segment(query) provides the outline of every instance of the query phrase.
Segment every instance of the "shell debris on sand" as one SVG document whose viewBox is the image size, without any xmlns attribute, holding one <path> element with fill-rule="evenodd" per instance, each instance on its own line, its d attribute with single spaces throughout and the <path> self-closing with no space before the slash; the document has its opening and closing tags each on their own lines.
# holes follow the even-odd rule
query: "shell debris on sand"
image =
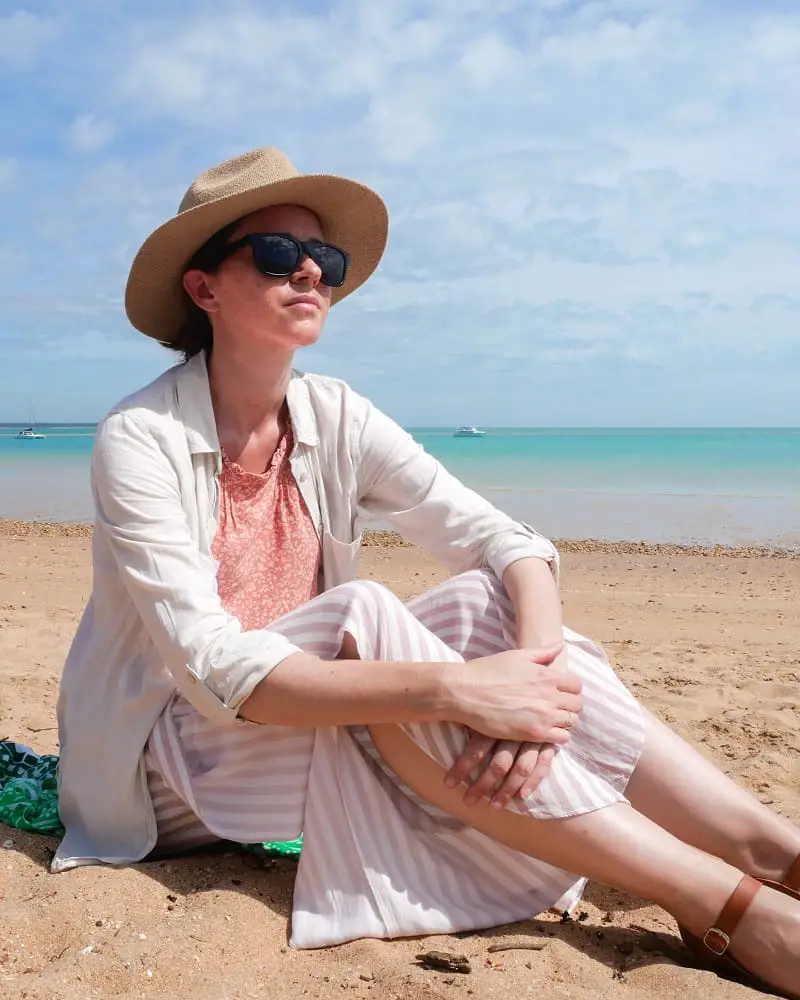
<svg viewBox="0 0 800 1000">
<path fill-rule="evenodd" d="M 710 557 L 722 556 L 744 558 L 766 557 L 788 559 L 800 559 L 800 549 L 771 546 L 745 545 L 738 546 L 691 544 L 626 540 L 582 539 L 564 539 L 552 538 L 554 545 L 563 553 L 594 553 L 660 555 L 694 555 Z M 93 532 L 93 524 L 86 522 L 61 522 L 0 518 L 0 537 L 90 537 Z M 412 544 L 392 530 L 368 530 L 363 533 L 362 545 L 366 548 L 413 548 Z"/>
</svg>

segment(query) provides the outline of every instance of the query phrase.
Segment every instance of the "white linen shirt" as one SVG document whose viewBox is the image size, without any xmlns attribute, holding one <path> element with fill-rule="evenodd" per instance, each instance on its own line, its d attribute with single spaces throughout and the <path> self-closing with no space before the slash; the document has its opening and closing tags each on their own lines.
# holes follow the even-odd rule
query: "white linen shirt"
<svg viewBox="0 0 800 1000">
<path fill-rule="evenodd" d="M 66 831 L 52 864 L 54 872 L 93 863 L 123 864 L 143 859 L 155 846 L 157 833 L 142 754 L 156 720 L 177 689 L 202 715 L 228 724 L 259 682 L 297 647 L 275 632 L 264 629 L 245 631 L 220 603 L 211 548 L 217 528 L 218 482 L 221 460 L 204 354 L 184 364 L 179 364 L 115 407 L 98 428 L 90 472 L 97 516 L 93 538 L 93 589 L 64 666 L 58 705 L 60 745 L 59 810 Z M 442 560 L 454 573 L 485 566 L 499 576 L 520 557 L 543 557 L 557 573 L 557 554 L 552 544 L 527 526 L 517 523 L 456 480 L 405 431 L 340 380 L 294 372 L 286 395 L 295 443 L 290 466 L 322 540 L 322 588 L 327 589 L 356 578 L 361 525 L 367 518 L 389 523 L 407 539 Z"/>
</svg>

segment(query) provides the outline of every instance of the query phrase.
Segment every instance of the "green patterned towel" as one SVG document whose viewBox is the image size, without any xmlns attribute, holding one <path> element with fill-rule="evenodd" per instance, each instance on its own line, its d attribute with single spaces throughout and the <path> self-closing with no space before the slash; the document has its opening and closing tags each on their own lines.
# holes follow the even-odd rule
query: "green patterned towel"
<svg viewBox="0 0 800 1000">
<path fill-rule="evenodd" d="M 58 811 L 57 777 L 58 755 L 40 755 L 25 745 L 6 740 L 0 742 L 0 821 L 14 828 L 37 832 L 61 835 L 63 831 Z M 285 842 L 268 842 L 258 845 L 249 845 L 250 849 L 259 853 L 276 854 L 286 856 L 299 856 L 302 845 L 302 836 L 296 840 Z"/>
<path fill-rule="evenodd" d="M 0 821 L 15 828 L 43 833 L 62 834 L 63 830 L 59 819 L 57 797 L 57 775 L 58 757 L 54 755 L 39 755 L 26 746 L 10 741 L 0 741 Z"/>
</svg>

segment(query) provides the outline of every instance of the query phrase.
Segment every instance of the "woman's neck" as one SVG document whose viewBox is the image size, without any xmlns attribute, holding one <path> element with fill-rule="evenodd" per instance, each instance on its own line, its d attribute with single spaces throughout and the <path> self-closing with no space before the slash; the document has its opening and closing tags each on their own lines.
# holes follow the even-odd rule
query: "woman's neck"
<svg viewBox="0 0 800 1000">
<path fill-rule="evenodd" d="M 292 371 L 293 353 L 257 358 L 215 350 L 211 353 L 208 366 L 211 395 L 220 443 L 226 455 L 249 471 L 260 472 L 266 468 L 286 427 L 287 418 L 285 408 L 286 394 Z"/>
</svg>

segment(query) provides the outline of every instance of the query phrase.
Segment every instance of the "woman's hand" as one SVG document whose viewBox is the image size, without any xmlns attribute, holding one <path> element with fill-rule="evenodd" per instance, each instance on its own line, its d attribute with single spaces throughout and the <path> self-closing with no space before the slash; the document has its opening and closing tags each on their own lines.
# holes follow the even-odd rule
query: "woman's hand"
<svg viewBox="0 0 800 1000">
<path fill-rule="evenodd" d="M 453 709 L 444 716 L 494 740 L 561 745 L 570 741 L 570 731 L 582 708 L 580 679 L 551 665 L 563 649 L 563 643 L 545 649 L 511 650 L 457 664 L 448 664 L 444 677 L 445 697 Z"/>
<path fill-rule="evenodd" d="M 550 768 L 557 749 L 551 744 L 536 744 L 495 739 L 472 732 L 465 748 L 446 775 L 445 784 L 452 788 L 463 781 L 470 785 L 464 797 L 465 804 L 474 805 L 485 796 L 491 797 L 491 808 L 500 810 L 516 795 L 523 801 L 543 782 Z"/>
</svg>

